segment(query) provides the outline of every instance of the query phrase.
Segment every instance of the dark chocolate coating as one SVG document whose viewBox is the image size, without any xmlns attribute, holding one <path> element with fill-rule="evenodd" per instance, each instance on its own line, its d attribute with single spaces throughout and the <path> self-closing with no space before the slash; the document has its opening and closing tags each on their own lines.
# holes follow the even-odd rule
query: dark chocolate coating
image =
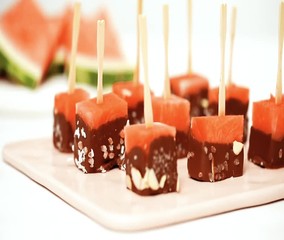
<svg viewBox="0 0 284 240">
<path fill-rule="evenodd" d="M 206 88 L 202 88 L 199 93 L 195 94 L 189 94 L 185 96 L 180 96 L 186 99 L 190 102 L 190 115 L 191 117 L 200 116 L 205 116 L 206 112 L 207 106 L 203 106 L 205 105 L 202 103 L 205 99 L 207 102 L 208 98 L 208 89 Z M 173 89 L 171 89 L 172 93 L 178 96 L 179 96 Z"/>
<path fill-rule="evenodd" d="M 201 181 L 211 182 L 223 180 L 227 178 L 234 177 L 238 177 L 243 175 L 243 148 L 237 156 L 233 151 L 233 143 L 227 144 L 220 144 L 216 143 L 202 142 L 198 141 L 192 137 L 190 137 L 190 151 L 188 154 L 188 164 L 187 164 L 189 176 L 194 179 Z"/>
<path fill-rule="evenodd" d="M 129 123 L 131 124 L 135 124 L 144 123 L 144 101 L 140 101 L 142 102 L 138 102 L 136 106 L 133 108 L 128 108 L 128 113 Z"/>
<path fill-rule="evenodd" d="M 58 149 L 61 152 L 71 153 L 74 140 L 74 136 L 73 138 L 74 133 L 71 126 L 70 122 L 66 120 L 65 116 L 61 113 L 57 113 L 57 114 L 54 113 L 53 133 L 53 141 L 54 147 Z"/>
<path fill-rule="evenodd" d="M 81 170 L 85 173 L 90 173 L 105 172 L 110 170 L 118 166 L 121 169 L 125 169 L 124 157 L 125 153 L 124 138 L 124 134 L 123 129 L 126 124 L 127 120 L 127 116 L 120 118 L 102 125 L 97 129 L 90 129 L 83 120 L 77 113 L 76 116 L 76 128 L 74 136 L 74 157 L 75 165 Z"/>
<path fill-rule="evenodd" d="M 189 148 L 189 134 L 182 131 L 176 131 L 176 148 L 177 158 L 185 158 L 187 156 Z"/>
<path fill-rule="evenodd" d="M 226 115 L 246 115 L 248 110 L 248 103 L 245 104 L 237 99 L 233 98 L 229 98 L 231 99 L 226 100 Z M 217 115 L 218 113 L 218 103 L 216 102 L 211 102 L 213 103 L 209 103 L 208 112 L 209 110 L 208 115 Z"/>
<path fill-rule="evenodd" d="M 139 147 L 136 147 L 130 150 L 125 156 L 126 160 L 126 175 L 130 177 L 131 185 L 131 190 L 136 193 L 140 195 L 154 195 L 164 193 L 174 192 L 178 191 L 177 187 L 178 181 L 177 164 L 177 160 L 175 146 L 175 142 L 174 138 L 169 136 L 167 137 L 163 136 L 158 138 L 153 141 L 150 145 L 149 153 L 147 155 L 144 150 Z M 159 187 L 158 189 L 153 189 L 149 186 L 144 188 L 138 189 L 135 185 L 133 179 L 132 172 L 132 168 L 136 169 L 140 172 L 142 179 L 146 173 L 146 169 L 154 171 L 157 181 L 160 183 L 163 176 L 165 175 L 166 179 L 164 185 Z"/>
<path fill-rule="evenodd" d="M 271 136 L 271 134 L 266 134 L 261 131 L 256 129 L 253 127 L 251 127 L 249 142 L 248 159 L 250 161 L 262 167 L 266 168 L 270 168 L 272 169 L 284 167 L 284 138 L 280 141 L 273 140 Z"/>
<path fill-rule="evenodd" d="M 231 98 L 227 100 L 226 101 L 226 105 L 225 114 L 228 115 L 243 115 L 244 117 L 244 128 L 243 139 L 245 143 L 247 139 L 248 125 L 248 118 L 247 114 L 248 108 L 249 103 L 244 104 L 244 103 L 238 100 L 238 99 Z M 206 113 L 207 116 L 213 116 L 218 115 L 218 103 L 216 102 L 212 102 L 211 104 L 210 102 L 207 110 Z"/>
</svg>

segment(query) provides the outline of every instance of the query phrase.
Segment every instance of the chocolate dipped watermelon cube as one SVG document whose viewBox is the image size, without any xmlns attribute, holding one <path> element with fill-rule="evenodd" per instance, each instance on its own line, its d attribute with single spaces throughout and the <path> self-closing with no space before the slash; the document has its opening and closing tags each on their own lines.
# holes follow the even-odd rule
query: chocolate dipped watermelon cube
<svg viewBox="0 0 284 240">
<path fill-rule="evenodd" d="M 207 109 L 208 105 L 208 92 L 209 84 L 207 79 L 199 75 L 195 74 L 186 74 L 180 76 L 174 77 L 170 79 L 171 91 L 174 94 L 180 97 L 187 99 L 190 103 L 190 115 L 191 117 L 200 116 L 204 116 L 205 114 L 205 110 Z"/>
<path fill-rule="evenodd" d="M 36 88 L 43 79 L 55 53 L 59 31 L 54 31 L 50 26 L 47 19 L 39 7 L 34 0 L 20 0 L 4 13 L 0 18 L 0 60 L 3 64 L 8 77 L 15 82 L 22 84 L 31 88 Z"/>
<path fill-rule="evenodd" d="M 162 193 L 176 192 L 179 191 L 179 185 L 177 169 L 177 161 L 175 145 L 175 128 L 161 123 L 153 123 L 153 126 L 147 128 L 145 124 L 140 124 L 130 125 L 125 127 L 125 141 L 126 153 L 125 157 L 126 161 L 126 178 L 127 188 L 140 195 L 154 195 Z"/>
<path fill-rule="evenodd" d="M 161 122 L 176 128 L 176 148 L 177 158 L 182 158 L 186 157 L 188 152 L 189 146 L 189 140 L 190 118 L 189 112 L 190 110 L 190 103 L 186 99 L 178 97 L 174 95 L 171 95 L 170 98 L 166 99 L 163 97 L 153 97 L 152 99 L 153 113 L 153 117 L 155 122 Z"/>
<path fill-rule="evenodd" d="M 227 86 L 226 87 L 226 110 L 225 108 L 226 115 L 243 115 L 244 119 L 244 132 L 243 134 L 244 138 L 244 142 L 245 142 L 247 138 L 248 120 L 247 111 L 248 113 L 249 99 L 249 89 L 245 87 L 234 85 L 236 84 L 231 84 Z M 207 113 L 207 115 L 211 116 L 218 115 L 218 101 L 219 87 L 215 88 L 213 88 L 209 90 L 209 105 Z"/>
<path fill-rule="evenodd" d="M 188 154 L 188 172 L 190 177 L 200 181 L 213 182 L 223 180 L 227 178 L 243 176 L 243 142 L 242 144 L 243 137 L 243 116 L 211 116 L 209 117 L 195 117 L 191 119 L 190 151 Z"/>
<path fill-rule="evenodd" d="M 284 167 L 284 103 L 275 104 L 275 100 L 272 96 L 270 99 L 259 101 L 253 103 L 252 124 L 249 141 L 248 159 L 254 163 L 262 167 L 267 168 L 277 168 Z"/>
<path fill-rule="evenodd" d="M 127 102 L 128 106 L 128 113 L 129 123 L 131 124 L 144 123 L 144 88 L 142 84 L 138 83 L 133 83 L 132 81 L 130 82 L 120 82 L 114 83 L 112 87 L 112 91 Z"/>
<path fill-rule="evenodd" d="M 62 152 L 72 152 L 72 148 L 74 143 L 75 119 L 76 103 L 85 100 L 89 98 L 89 94 L 85 90 L 81 89 L 76 89 L 71 93 L 65 92 L 56 94 L 54 101 L 54 112 L 53 135 L 53 143 L 55 147 Z"/>
<path fill-rule="evenodd" d="M 104 94 L 103 103 L 97 105 L 97 99 L 94 98 L 78 103 L 76 107 L 76 128 L 74 136 L 74 158 L 76 166 L 85 173 L 92 173 L 105 172 L 110 170 L 117 166 L 121 169 L 125 169 L 124 158 L 125 149 L 124 142 L 124 127 L 127 121 L 127 104 L 123 99 L 112 93 Z"/>
</svg>

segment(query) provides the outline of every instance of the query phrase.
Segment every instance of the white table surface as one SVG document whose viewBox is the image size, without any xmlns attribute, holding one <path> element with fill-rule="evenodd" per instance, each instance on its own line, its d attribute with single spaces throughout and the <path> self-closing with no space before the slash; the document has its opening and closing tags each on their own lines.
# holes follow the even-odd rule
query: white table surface
<svg viewBox="0 0 284 240">
<path fill-rule="evenodd" d="M 0 158 L 0 239 L 6 240 L 11 239 L 112 239 L 209 239 L 284 239 L 284 200 L 279 201 L 261 206 L 244 209 L 152 230 L 130 233 L 112 231 L 99 225 L 63 201 L 47 189 L 46 189 L 5 163 L 1 153 Z M 34 138 L 51 137 L 52 131 L 52 109 L 54 93 L 65 89 L 66 85 L 62 78 L 56 78 L 34 91 L 32 91 L 0 81 L 0 150 L 9 142 Z M 277 41 L 274 37 L 265 39 L 261 38 L 252 39 L 244 37 L 236 40 L 234 68 L 233 72 L 235 81 L 240 84 L 249 86 L 251 90 L 251 101 L 267 98 L 271 92 L 274 93 L 277 61 Z M 194 69 L 209 77 L 211 85 L 217 86 L 219 79 L 219 47 L 217 30 L 219 25 L 216 25 L 216 34 L 212 41 L 205 35 L 195 40 L 193 56 L 195 60 Z M 152 38 L 149 33 L 149 65 L 150 85 L 156 93 L 161 93 L 162 89 L 163 75 L 162 59 L 163 49 L 159 38 Z M 186 50 L 170 41 L 170 69 L 171 75 L 184 71 L 186 67 Z M 133 39 L 124 38 L 124 47 L 132 43 Z M 186 45 L 184 38 L 176 36 L 181 46 Z M 135 50 L 130 54 L 130 59 L 135 59 Z M 157 66 L 157 59 L 160 59 L 161 64 Z M 270 24 L 266 29 L 272 29 Z"/>
</svg>

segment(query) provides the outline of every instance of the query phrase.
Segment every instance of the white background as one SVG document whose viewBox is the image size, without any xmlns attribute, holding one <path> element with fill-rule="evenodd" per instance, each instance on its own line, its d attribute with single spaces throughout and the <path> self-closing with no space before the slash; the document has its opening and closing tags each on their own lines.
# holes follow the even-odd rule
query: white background
<svg viewBox="0 0 284 240">
<path fill-rule="evenodd" d="M 272 204 L 241 210 L 149 231 L 134 233 L 126 233 L 114 232 L 98 225 L 88 218 L 39 185 L 4 163 L 0 160 L 0 239 L 55 239 L 76 238 L 113 239 L 144 239 L 151 238 L 168 239 L 177 238 L 181 239 L 212 238 L 224 239 L 226 236 L 232 239 L 248 238 L 257 239 L 284 239 L 284 202 L 280 201 Z M 251 101 L 268 97 L 270 93 L 274 93 L 274 88 L 276 79 L 277 63 L 278 0 L 241 0 L 227 2 L 238 4 L 238 20 L 234 60 L 233 79 L 236 83 L 248 86 L 251 90 Z M 66 83 L 64 79 L 56 78 L 32 92 L 24 88 L 0 82 L 0 148 L 10 141 L 42 137 L 50 137 L 52 132 L 52 110 L 54 93 L 65 89 Z M 170 3 L 170 75 L 186 72 L 187 65 L 186 0 L 153 0 L 144 0 L 144 13 L 148 16 L 149 46 L 149 71 L 150 85 L 158 95 L 162 90 L 163 74 L 162 3 Z M 217 86 L 219 79 L 219 1 L 209 0 L 193 0 L 194 7 L 193 40 L 193 64 L 194 70 L 208 77 L 211 85 Z M 136 0 L 113 0 L 95 1 L 82 1 L 82 7 L 85 14 L 92 14 L 103 4 L 107 5 L 113 21 L 117 28 L 122 46 L 129 61 L 134 63 L 136 51 L 135 42 L 135 28 Z M 50 14 L 59 13 L 66 1 L 40 0 L 41 5 Z M 4 11 L 13 1 L 1 0 L 0 12 Z"/>
</svg>

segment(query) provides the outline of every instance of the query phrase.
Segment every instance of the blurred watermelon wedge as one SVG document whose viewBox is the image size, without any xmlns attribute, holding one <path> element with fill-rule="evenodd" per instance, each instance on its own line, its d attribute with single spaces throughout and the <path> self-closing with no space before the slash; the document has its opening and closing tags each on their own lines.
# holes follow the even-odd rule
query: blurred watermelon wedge
<svg viewBox="0 0 284 240">
<path fill-rule="evenodd" d="M 66 15 L 60 15 L 56 16 L 48 17 L 48 24 L 51 31 L 57 35 L 56 49 L 52 60 L 48 68 L 47 72 L 46 77 L 49 77 L 57 74 L 61 74 L 64 73 L 66 57 L 66 52 L 63 44 L 62 44 L 65 38 L 64 34 L 65 32 L 65 28 L 67 25 L 67 21 L 68 19 L 64 16 Z"/>
<path fill-rule="evenodd" d="M 78 44 L 76 64 L 77 64 L 77 81 L 91 84 L 97 86 L 97 43 L 96 45 L 97 20 L 104 19 L 106 24 L 105 31 L 105 41 L 104 64 L 104 85 L 109 85 L 115 82 L 132 80 L 134 67 L 127 62 L 120 46 L 120 40 L 106 8 L 99 8 L 94 16 L 81 16 L 80 29 Z M 68 20 L 63 41 L 65 46 L 67 57 L 71 51 L 72 23 L 72 21 Z M 72 12 L 69 8 L 66 14 L 69 19 L 72 17 Z M 67 61 L 66 65 L 68 65 L 68 56 Z"/>
<path fill-rule="evenodd" d="M 5 73 L 8 79 L 31 88 L 34 88 L 47 78 L 53 75 L 68 72 L 68 61 L 71 48 L 73 10 L 70 4 L 66 9 L 63 14 L 56 16 L 49 16 L 44 13 L 41 8 L 37 5 L 35 0 L 19 0 L 0 17 L 0 76 Z M 77 81 L 96 85 L 97 79 L 96 38 L 96 23 L 98 19 L 104 19 L 106 22 L 106 33 L 104 67 L 104 85 L 109 85 L 117 81 L 123 81 L 132 80 L 134 67 L 127 62 L 122 52 L 117 32 L 106 9 L 102 8 L 97 10 L 97 12 L 91 16 L 81 16 L 79 39 L 77 57 Z"/>
<path fill-rule="evenodd" d="M 51 29 L 44 15 L 41 10 L 33 0 L 20 0 L 14 4 L 11 8 L 2 15 L 0 19 L 0 60 L 9 78 L 16 82 L 20 83 L 31 88 L 35 88 L 42 81 L 56 50 L 58 35 L 58 31 Z"/>
</svg>

